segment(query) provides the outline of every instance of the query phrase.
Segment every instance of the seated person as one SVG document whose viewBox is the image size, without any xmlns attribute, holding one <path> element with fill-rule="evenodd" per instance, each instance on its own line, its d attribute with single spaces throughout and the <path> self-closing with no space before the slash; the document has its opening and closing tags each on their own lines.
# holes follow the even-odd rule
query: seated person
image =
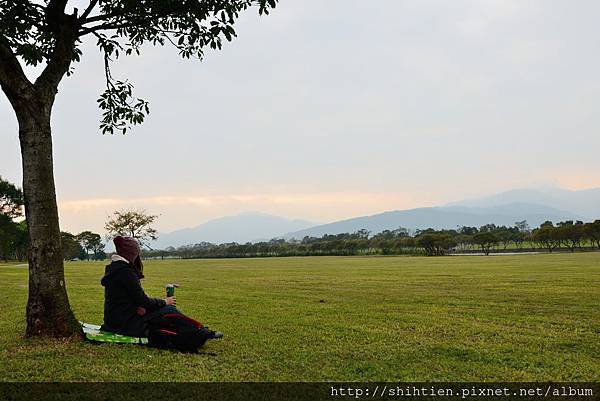
<svg viewBox="0 0 600 401">
<path fill-rule="evenodd" d="M 101 279 L 101 283 L 105 288 L 104 317 L 104 323 L 100 329 L 114 333 L 137 337 L 148 337 L 148 322 L 158 316 L 171 313 L 182 314 L 176 307 L 176 296 L 168 297 L 164 299 L 147 297 L 139 280 L 143 278 L 143 265 L 141 261 L 139 242 L 135 239 L 130 237 L 116 236 L 113 241 L 117 252 L 111 256 L 111 264 L 105 267 L 105 276 Z M 223 334 L 208 329 L 208 338 L 221 338 Z"/>
</svg>

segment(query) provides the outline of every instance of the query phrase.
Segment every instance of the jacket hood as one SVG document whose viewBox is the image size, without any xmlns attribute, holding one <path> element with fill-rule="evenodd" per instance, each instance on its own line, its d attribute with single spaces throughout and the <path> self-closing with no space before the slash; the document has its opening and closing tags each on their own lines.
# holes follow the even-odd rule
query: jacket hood
<svg viewBox="0 0 600 401">
<path fill-rule="evenodd" d="M 115 259 L 114 256 L 120 256 L 118 255 L 114 255 L 111 258 L 111 263 L 105 267 L 105 275 L 102 277 L 101 282 L 102 286 L 106 286 L 108 282 L 114 278 L 118 273 L 124 269 L 132 268 L 130 264 L 125 259 L 120 257 Z"/>
<path fill-rule="evenodd" d="M 140 246 L 138 240 L 134 238 L 119 235 L 114 238 L 113 241 L 115 245 L 116 251 L 120 256 L 124 258 L 132 264 L 140 255 Z"/>
</svg>

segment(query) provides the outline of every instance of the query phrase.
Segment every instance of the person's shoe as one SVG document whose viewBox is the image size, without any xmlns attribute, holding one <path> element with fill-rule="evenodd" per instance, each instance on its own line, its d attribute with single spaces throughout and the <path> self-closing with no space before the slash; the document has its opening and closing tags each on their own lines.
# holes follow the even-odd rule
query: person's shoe
<svg viewBox="0 0 600 401">
<path fill-rule="evenodd" d="M 219 339 L 223 338 L 224 334 L 222 332 L 218 331 L 209 330 L 209 335 L 208 339 Z"/>
<path fill-rule="evenodd" d="M 218 339 L 223 338 L 224 334 L 222 332 L 211 330 L 207 327 L 209 326 L 203 326 L 200 330 L 204 332 L 206 336 L 207 339 Z"/>
</svg>

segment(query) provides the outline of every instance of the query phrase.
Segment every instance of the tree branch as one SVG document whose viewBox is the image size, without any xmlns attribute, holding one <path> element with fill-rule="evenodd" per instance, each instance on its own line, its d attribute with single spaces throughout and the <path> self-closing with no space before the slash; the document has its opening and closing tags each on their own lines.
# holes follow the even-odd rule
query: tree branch
<svg viewBox="0 0 600 401">
<path fill-rule="evenodd" d="M 34 86 L 46 96 L 53 96 L 57 92 L 58 84 L 67 72 L 72 61 L 75 49 L 75 44 L 77 36 L 77 19 L 76 15 L 67 15 L 63 12 L 66 6 L 67 0 L 51 0 L 46 11 L 46 18 L 50 27 L 55 34 L 55 42 L 53 52 L 49 59 L 46 67 L 35 82 Z"/>
<path fill-rule="evenodd" d="M 71 63 L 75 47 L 75 29 L 72 27 L 62 27 L 58 37 L 52 54 L 48 62 L 46 67 L 34 83 L 35 87 L 47 94 L 53 94 L 57 92 L 58 85 L 63 77 L 67 73 Z"/>
<path fill-rule="evenodd" d="M 137 21 L 132 21 L 128 22 L 123 22 L 119 23 L 115 22 L 102 24 L 87 28 L 82 29 L 78 34 L 79 37 L 81 37 L 91 33 L 95 33 L 101 30 L 114 30 L 116 29 L 132 27 L 138 25 Z"/>
<path fill-rule="evenodd" d="M 84 19 L 81 23 L 82 25 L 95 22 L 108 22 L 114 18 L 125 14 L 121 12 L 114 12 L 112 13 L 102 14 Z"/>
<path fill-rule="evenodd" d="M 57 32 L 61 24 L 66 16 L 64 11 L 68 0 L 50 0 L 46 7 L 45 14 L 45 18 L 47 23 L 49 27 L 53 32 Z"/>
<path fill-rule="evenodd" d="M 3 35 L 0 35 L 0 85 L 11 102 L 18 97 L 27 97 L 31 95 L 33 87 L 32 84 L 26 76 L 16 56 L 12 50 L 8 41 Z"/>
<path fill-rule="evenodd" d="M 79 23 L 83 23 L 96 6 L 98 2 L 98 0 L 91 0 L 88 6 L 85 10 L 84 12 L 79 19 Z"/>
</svg>

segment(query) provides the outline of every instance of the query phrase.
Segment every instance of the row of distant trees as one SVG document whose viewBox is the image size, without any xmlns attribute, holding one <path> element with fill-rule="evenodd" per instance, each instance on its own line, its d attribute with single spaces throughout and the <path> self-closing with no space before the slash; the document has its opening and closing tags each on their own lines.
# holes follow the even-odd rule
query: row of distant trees
<svg viewBox="0 0 600 401">
<path fill-rule="evenodd" d="M 436 256 L 464 252 L 482 252 L 487 255 L 492 251 L 521 250 L 568 250 L 572 252 L 585 248 L 600 248 L 600 220 L 588 223 L 577 221 L 564 221 L 557 224 L 547 221 L 532 230 L 526 221 L 517 222 L 511 227 L 488 224 L 478 228 L 465 226 L 458 229 L 448 230 L 425 229 L 412 232 L 404 228 L 384 231 L 373 235 L 367 230 L 317 237 L 306 237 L 301 240 L 274 239 L 264 242 L 240 244 L 236 243 L 214 244 L 208 242 L 156 251 L 145 251 L 145 257 L 216 258 L 229 257 L 284 256 L 333 255 L 406 254 Z M 20 189 L 0 177 L 0 259 L 26 260 L 28 246 L 27 223 L 22 218 L 23 195 Z M 152 226 L 157 217 L 138 210 L 115 211 L 104 226 L 109 236 L 128 235 L 139 239 L 142 244 L 157 238 L 156 231 Z M 105 247 L 101 234 L 89 231 L 76 234 L 61 231 L 61 242 L 64 259 L 101 260 L 106 258 Z"/>
<path fill-rule="evenodd" d="M 537 244 L 551 252 L 556 249 L 567 248 L 572 252 L 585 246 L 600 248 L 600 219 L 590 223 L 568 221 L 562 222 L 555 226 L 549 221 L 545 222 L 537 229 L 533 231 L 532 238 Z"/>
<path fill-rule="evenodd" d="M 425 230 L 417 233 L 415 237 L 418 246 L 429 256 L 442 255 L 451 252 L 469 252 L 475 250 L 481 251 L 487 255 L 493 251 L 505 251 L 509 249 L 518 251 L 543 249 L 549 251 L 567 249 L 573 252 L 577 249 L 590 248 L 600 248 L 600 219 L 589 223 L 568 221 L 559 222 L 556 226 L 551 221 L 547 221 L 531 231 L 526 221 L 517 222 L 513 227 L 499 226 L 492 224 L 485 225 L 478 229 L 474 227 L 463 227 L 457 230 Z"/>
<path fill-rule="evenodd" d="M 402 254 L 436 256 L 441 256 L 452 253 L 463 253 L 481 252 L 487 255 L 491 252 L 539 250 L 568 250 L 600 248 L 600 219 L 592 223 L 565 221 L 555 225 L 549 221 L 532 230 L 526 221 L 517 222 L 511 227 L 488 224 L 481 227 L 462 227 L 454 230 L 439 230 L 431 229 L 412 231 L 404 228 L 385 231 L 372 235 L 368 230 L 317 237 L 306 237 L 301 240 L 273 239 L 269 241 L 242 244 L 236 243 L 215 244 L 207 242 L 155 251 L 145 251 L 145 257 L 212 258 L 241 257 L 292 256 L 347 255 L 397 255 Z"/>
</svg>

